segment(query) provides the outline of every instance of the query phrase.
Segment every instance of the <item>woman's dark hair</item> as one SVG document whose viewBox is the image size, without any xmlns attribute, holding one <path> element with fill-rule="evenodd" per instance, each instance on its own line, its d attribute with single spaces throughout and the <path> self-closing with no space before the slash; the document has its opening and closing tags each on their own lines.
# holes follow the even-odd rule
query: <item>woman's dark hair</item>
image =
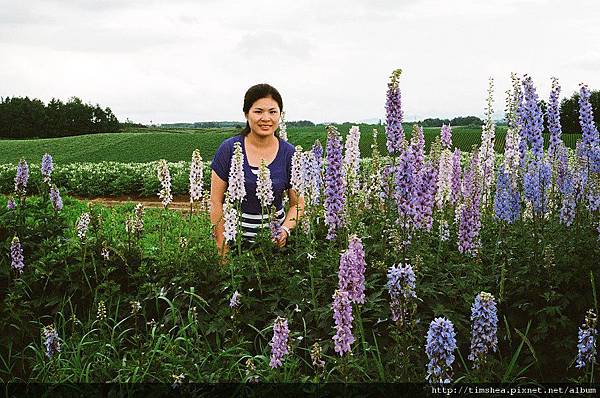
<svg viewBox="0 0 600 398">
<path fill-rule="evenodd" d="M 270 97 L 276 101 L 281 111 L 283 111 L 283 103 L 282 98 L 278 90 L 269 84 L 264 83 L 262 84 L 258 84 L 253 86 L 248 89 L 244 97 L 243 111 L 246 116 L 250 109 L 255 102 L 260 99 Z M 245 136 L 249 134 L 251 130 L 248 122 L 246 122 L 246 126 L 244 128 L 240 133 L 240 135 Z M 274 134 L 279 137 L 278 131 Z"/>
</svg>

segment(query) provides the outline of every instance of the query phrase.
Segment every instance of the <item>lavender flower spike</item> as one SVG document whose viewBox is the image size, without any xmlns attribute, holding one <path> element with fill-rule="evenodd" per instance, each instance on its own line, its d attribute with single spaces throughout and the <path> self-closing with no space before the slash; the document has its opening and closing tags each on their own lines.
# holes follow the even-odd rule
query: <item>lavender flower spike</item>
<svg viewBox="0 0 600 398">
<path fill-rule="evenodd" d="M 45 353 L 48 358 L 52 358 L 53 355 L 61 351 L 61 348 L 58 334 L 54 326 L 55 325 L 47 325 L 42 330 L 42 334 L 44 339 Z"/>
<path fill-rule="evenodd" d="M 395 266 L 389 267 L 387 275 L 388 281 L 386 285 L 391 298 L 390 305 L 392 316 L 391 315 L 392 320 L 396 322 L 400 320 L 404 320 L 407 314 L 408 306 L 411 301 L 417 299 L 415 288 L 416 277 L 410 264 Z"/>
<path fill-rule="evenodd" d="M 16 208 L 16 204 L 13 198 L 9 198 L 7 201 L 7 209 L 10 210 L 14 210 Z"/>
<path fill-rule="evenodd" d="M 482 291 L 475 299 L 471 309 L 472 310 L 471 319 L 472 323 L 471 344 L 471 351 L 468 358 L 474 362 L 473 368 L 479 368 L 481 364 L 485 362 L 487 353 L 490 351 L 496 352 L 497 348 L 497 325 L 498 321 L 496 305 L 493 295 Z"/>
<path fill-rule="evenodd" d="M 230 308 L 234 309 L 239 307 L 240 305 L 240 296 L 241 296 L 237 290 L 232 294 L 232 295 L 230 299 L 229 306 Z"/>
<path fill-rule="evenodd" d="M 11 253 L 11 267 L 15 270 L 20 274 L 23 272 L 24 266 L 24 262 L 23 249 L 19 239 L 16 235 L 12 240 L 10 249 Z"/>
<path fill-rule="evenodd" d="M 351 303 L 348 296 L 348 292 L 341 290 L 336 290 L 333 296 L 333 318 L 335 322 L 335 326 L 336 332 L 332 339 L 334 342 L 334 351 L 342 356 L 347 352 L 351 351 L 351 344 L 356 340 L 352 334 L 352 324 L 353 320 Z"/>
<path fill-rule="evenodd" d="M 452 130 L 450 125 L 443 124 L 440 132 L 441 140 L 442 147 L 445 149 L 450 149 L 452 145 Z"/>
<path fill-rule="evenodd" d="M 426 351 L 429 361 L 427 368 L 427 380 L 432 383 L 450 383 L 452 380 L 452 364 L 455 360 L 454 351 L 457 347 L 454 328 L 452 322 L 444 318 L 438 317 L 431 322 L 427 335 Z"/>
<path fill-rule="evenodd" d="M 288 341 L 289 337 L 289 333 L 288 322 L 286 318 L 278 317 L 277 318 L 274 323 L 273 329 L 274 333 L 273 337 L 269 345 L 271 346 L 271 351 L 270 368 L 276 368 L 283 365 L 283 357 L 289 353 Z"/>
<path fill-rule="evenodd" d="M 51 156 L 47 153 L 43 155 L 41 166 L 41 173 L 43 177 L 43 182 L 47 184 L 50 184 L 52 171 L 53 171 L 53 161 Z"/>
<path fill-rule="evenodd" d="M 351 302 L 359 304 L 364 304 L 365 294 L 364 295 L 365 285 L 365 279 L 364 275 L 366 268 L 365 254 L 361 239 L 354 235 L 350 239 L 348 250 L 343 253 L 340 258 L 340 263 L 338 276 L 339 280 L 339 289 L 348 292 L 348 297 Z"/>
<path fill-rule="evenodd" d="M 520 214 L 520 195 L 518 190 L 514 189 L 510 180 L 510 176 L 504 171 L 504 166 L 500 166 L 497 179 L 496 188 L 496 193 L 494 201 L 494 209 L 495 217 L 510 224 L 514 223 L 518 218 Z"/>
<path fill-rule="evenodd" d="M 560 110 L 559 97 L 561 89 L 557 78 L 553 77 L 552 80 L 552 86 L 547 111 L 548 129 L 550 132 L 550 141 L 548 151 L 551 158 L 553 158 L 557 147 L 561 140 L 561 134 L 562 134 L 560 122 Z"/>
<path fill-rule="evenodd" d="M 50 190 L 49 196 L 53 207 L 56 211 L 62 210 L 63 206 L 62 197 L 61 199 L 60 193 L 57 187 L 53 184 Z"/>
<path fill-rule="evenodd" d="M 345 202 L 345 187 L 342 166 L 342 147 L 339 134 L 337 130 L 334 126 L 328 126 L 327 156 L 327 165 L 325 173 L 325 199 L 324 203 L 325 213 L 325 223 L 328 227 L 328 233 L 326 238 L 330 240 L 335 239 L 337 230 L 343 226 L 343 210 Z"/>
<path fill-rule="evenodd" d="M 594 122 L 592 106 L 590 102 L 591 93 L 586 85 L 582 83 L 580 86 L 579 105 L 579 119 L 582 130 L 582 144 L 583 144 L 581 156 L 587 159 L 589 156 L 589 152 L 600 144 L 600 136 Z"/>
<path fill-rule="evenodd" d="M 17 169 L 15 179 L 15 192 L 17 196 L 25 196 L 28 182 L 29 174 L 29 170 L 27 162 L 23 159 L 18 161 Z"/>
<path fill-rule="evenodd" d="M 402 124 L 403 114 L 401 107 L 401 95 L 398 83 L 399 78 L 401 73 L 401 69 L 397 69 L 391 74 L 386 95 L 386 102 L 385 106 L 386 110 L 386 131 L 387 141 L 386 145 L 389 153 L 392 154 L 401 152 L 404 139 L 404 132 Z"/>
<path fill-rule="evenodd" d="M 521 111 L 523 127 L 523 135 L 531 144 L 533 156 L 537 159 L 541 159 L 543 155 L 543 138 L 542 134 L 543 126 L 543 117 L 538 98 L 533 82 L 530 76 L 525 75 L 523 81 L 523 87 L 524 101 L 522 105 Z"/>
<path fill-rule="evenodd" d="M 596 353 L 596 345 L 598 332 L 596 328 L 597 316 L 590 308 L 586 315 L 584 324 L 579 328 L 578 337 L 578 355 L 575 366 L 578 368 L 583 368 L 593 364 L 597 360 L 595 359 Z"/>
</svg>

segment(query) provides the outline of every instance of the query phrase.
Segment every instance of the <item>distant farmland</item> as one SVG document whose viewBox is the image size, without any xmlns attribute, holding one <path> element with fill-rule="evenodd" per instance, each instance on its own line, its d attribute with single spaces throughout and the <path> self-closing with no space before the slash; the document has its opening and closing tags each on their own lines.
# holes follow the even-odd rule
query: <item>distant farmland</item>
<svg viewBox="0 0 600 398">
<path fill-rule="evenodd" d="M 170 161 L 189 160 L 194 149 L 200 150 L 204 160 L 210 160 L 222 141 L 236 134 L 238 130 L 229 128 L 183 129 L 171 129 L 150 128 L 146 129 L 133 129 L 120 133 L 96 134 L 48 139 L 26 140 L 0 140 L 0 163 L 16 163 L 21 156 L 31 162 L 39 162 L 44 153 L 50 153 L 56 162 L 62 163 L 111 161 L 124 162 L 147 162 L 163 159 Z M 324 148 L 326 144 L 326 126 L 319 125 L 312 127 L 288 127 L 289 141 L 306 149 L 312 146 L 319 139 Z M 467 151 L 481 142 L 481 129 L 472 127 L 453 127 L 453 144 L 462 150 Z M 374 127 L 378 129 L 378 146 L 382 155 L 386 153 L 384 126 L 379 125 L 360 125 L 361 135 L 360 147 L 363 158 L 371 155 L 372 133 Z M 497 127 L 495 149 L 499 152 L 503 151 L 506 127 Z M 424 128 L 425 139 L 427 148 L 439 135 L 440 128 Z M 582 134 L 563 134 L 563 139 L 568 147 L 574 148 L 576 141 Z M 351 125 L 338 125 L 339 130 L 344 138 Z M 405 131 L 409 137 L 412 126 L 405 124 Z M 548 140 L 547 133 L 544 137 L 547 146 Z"/>
</svg>

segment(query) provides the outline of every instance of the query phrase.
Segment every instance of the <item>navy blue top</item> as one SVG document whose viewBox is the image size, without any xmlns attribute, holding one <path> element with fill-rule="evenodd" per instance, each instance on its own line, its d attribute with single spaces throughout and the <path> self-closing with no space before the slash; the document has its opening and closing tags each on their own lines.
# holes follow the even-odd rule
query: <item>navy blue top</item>
<svg viewBox="0 0 600 398">
<path fill-rule="evenodd" d="M 256 195 L 258 167 L 249 166 L 246 154 L 244 142 L 244 136 L 237 135 L 224 141 L 217 150 L 210 166 L 223 181 L 228 182 L 231 159 L 233 154 L 235 142 L 240 142 L 244 159 L 243 167 L 246 193 L 246 196 L 242 203 L 241 209 L 243 213 L 261 215 L 261 207 L 260 202 Z M 267 166 L 270 171 L 270 176 L 272 181 L 274 198 L 273 204 L 278 212 L 282 207 L 282 200 L 283 192 L 291 188 L 291 179 L 292 157 L 295 151 L 294 146 L 287 142 L 278 138 L 279 146 L 275 159 Z"/>
</svg>

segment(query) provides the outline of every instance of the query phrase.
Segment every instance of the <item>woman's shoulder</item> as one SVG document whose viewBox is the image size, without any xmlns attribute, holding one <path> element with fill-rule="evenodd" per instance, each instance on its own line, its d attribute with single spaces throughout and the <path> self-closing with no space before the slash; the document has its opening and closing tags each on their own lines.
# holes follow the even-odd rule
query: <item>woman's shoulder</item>
<svg viewBox="0 0 600 398">
<path fill-rule="evenodd" d="M 221 146 L 228 147 L 233 147 L 236 142 L 241 142 L 241 140 L 242 136 L 238 134 L 224 140 L 221 144 Z"/>
<path fill-rule="evenodd" d="M 289 142 L 282 139 L 280 139 L 280 148 L 286 156 L 287 155 L 293 155 L 293 154 L 295 151 L 295 146 L 290 143 Z"/>
</svg>

